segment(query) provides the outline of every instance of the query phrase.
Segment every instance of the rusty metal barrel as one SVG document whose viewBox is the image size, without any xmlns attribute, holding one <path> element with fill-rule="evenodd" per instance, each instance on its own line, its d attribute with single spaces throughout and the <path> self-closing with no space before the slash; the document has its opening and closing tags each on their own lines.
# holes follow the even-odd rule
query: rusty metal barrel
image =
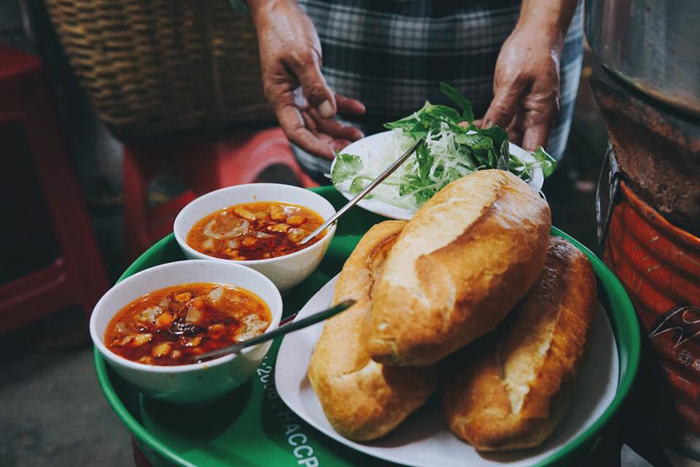
<svg viewBox="0 0 700 467">
<path fill-rule="evenodd" d="M 700 238 L 674 226 L 637 196 L 625 182 L 621 182 L 619 199 L 613 210 L 605 243 L 605 261 L 615 271 L 628 292 L 640 319 L 655 349 L 673 397 L 673 403 L 680 418 L 687 427 L 695 433 L 700 433 L 700 340 L 694 338 L 700 335 Z"/>
</svg>

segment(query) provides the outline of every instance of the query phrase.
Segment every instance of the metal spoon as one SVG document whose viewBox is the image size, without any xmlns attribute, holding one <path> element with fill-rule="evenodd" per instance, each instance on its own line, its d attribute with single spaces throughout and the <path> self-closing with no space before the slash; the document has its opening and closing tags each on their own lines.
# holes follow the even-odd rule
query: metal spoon
<svg viewBox="0 0 700 467">
<path fill-rule="evenodd" d="M 371 182 L 359 193 L 320 226 L 310 234 L 301 240 L 299 244 L 303 245 L 325 230 L 329 226 L 340 218 L 347 211 L 356 204 L 378 185 L 390 175 L 411 156 L 414 151 L 424 142 L 425 138 L 421 137 L 414 145 Z"/>
<path fill-rule="evenodd" d="M 353 300 L 345 300 L 328 309 L 316 313 L 311 316 L 284 326 L 267 333 L 263 334 L 228 347 L 212 351 L 193 357 L 195 362 L 216 358 L 234 353 L 238 353 L 244 348 L 255 345 L 298 330 L 317 323 L 333 316 L 352 306 L 356 302 Z"/>
</svg>

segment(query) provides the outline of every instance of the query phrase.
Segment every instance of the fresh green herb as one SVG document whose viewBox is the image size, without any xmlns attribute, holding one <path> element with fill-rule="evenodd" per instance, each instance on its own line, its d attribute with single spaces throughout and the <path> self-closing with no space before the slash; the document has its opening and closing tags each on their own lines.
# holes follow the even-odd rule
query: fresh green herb
<svg viewBox="0 0 700 467">
<path fill-rule="evenodd" d="M 393 175 L 373 191 L 376 196 L 396 206 L 409 207 L 408 199 L 413 207 L 419 206 L 452 181 L 478 170 L 495 168 L 512 172 L 527 182 L 531 181 L 535 168 L 541 167 L 545 177 L 550 176 L 556 167 L 556 161 L 540 147 L 533 153 L 534 161 L 527 162 L 510 152 L 507 132 L 498 126 L 482 130 L 473 124 L 474 115 L 470 101 L 450 85 L 441 82 L 441 90 L 462 112 L 448 106 L 426 103 L 420 110 L 399 120 L 385 124 L 386 128 L 399 131 L 404 137 L 398 145 L 413 143 L 423 136 L 427 141 L 417 148 L 416 153 Z M 379 167 L 384 167 L 392 161 L 383 159 L 393 157 L 394 151 L 390 150 L 385 156 L 382 151 L 364 164 L 359 157 L 347 154 L 338 155 L 331 176 L 334 185 L 354 177 L 349 191 L 355 195 L 363 189 L 363 180 L 371 180 L 380 172 L 374 173 Z"/>
<path fill-rule="evenodd" d="M 359 156 L 348 154 L 338 154 L 336 157 L 336 161 L 331 173 L 330 177 L 334 185 L 342 182 L 357 174 L 362 168 L 362 161 Z"/>
<path fill-rule="evenodd" d="M 471 102 L 462 95 L 457 89 L 446 83 L 441 83 L 440 87 L 442 92 L 449 98 L 459 106 L 463 110 L 462 116 L 464 120 L 470 123 L 474 121 L 474 114 L 472 108 Z"/>
<path fill-rule="evenodd" d="M 362 177 L 356 177 L 352 182 L 350 185 L 349 190 L 351 194 L 356 195 L 361 192 L 364 188 L 364 186 L 362 182 Z"/>
<path fill-rule="evenodd" d="M 553 173 L 557 166 L 557 161 L 553 158 L 540 146 L 533 154 L 533 156 L 542 168 L 544 177 L 549 177 Z"/>
</svg>

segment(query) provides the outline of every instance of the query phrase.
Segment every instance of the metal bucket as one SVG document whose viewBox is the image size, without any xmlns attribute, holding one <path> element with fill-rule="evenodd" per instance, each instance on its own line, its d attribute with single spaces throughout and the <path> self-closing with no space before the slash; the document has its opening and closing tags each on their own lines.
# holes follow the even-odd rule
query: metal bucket
<svg viewBox="0 0 700 467">
<path fill-rule="evenodd" d="M 602 64 L 619 78 L 651 97 L 696 116 L 700 116 L 700 55 L 697 48 L 697 34 L 700 17 L 700 1 L 678 2 L 667 0 L 620 1 L 616 0 L 585 0 L 585 29 L 587 41 Z"/>
<path fill-rule="evenodd" d="M 700 434 L 700 238 L 674 226 L 638 197 L 626 184 L 622 175 L 616 172 L 613 153 L 611 181 L 611 209 L 600 232 L 605 239 L 605 261 L 624 285 L 635 307 L 641 322 L 657 355 L 656 359 L 663 371 L 676 415 L 674 421 L 680 421 L 682 427 L 675 427 L 686 439 L 695 438 L 694 443 L 686 443 L 685 450 L 691 450 L 694 457 L 700 457 L 700 449 L 695 445 Z M 654 362 L 648 361 L 642 363 L 648 365 Z"/>
</svg>

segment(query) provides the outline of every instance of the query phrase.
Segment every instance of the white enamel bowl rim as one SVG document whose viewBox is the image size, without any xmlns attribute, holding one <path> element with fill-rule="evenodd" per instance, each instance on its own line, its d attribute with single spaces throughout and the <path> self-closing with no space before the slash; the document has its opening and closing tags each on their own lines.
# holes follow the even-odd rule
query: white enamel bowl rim
<svg viewBox="0 0 700 467">
<path fill-rule="evenodd" d="M 325 236 L 312 245 L 290 254 L 266 259 L 252 260 L 233 260 L 214 257 L 198 251 L 188 245 L 186 239 L 188 232 L 184 232 L 183 219 L 190 211 L 196 211 L 200 205 L 211 199 L 220 197 L 227 192 L 242 191 L 253 188 L 264 188 L 272 186 L 276 189 L 287 189 L 291 192 L 299 190 L 318 198 L 321 204 L 326 204 L 332 211 L 332 216 L 336 211 L 330 202 L 323 197 L 312 191 L 297 186 L 271 183 L 255 183 L 251 184 L 236 185 L 219 189 L 201 196 L 192 201 L 183 208 L 175 219 L 173 231 L 178 245 L 192 255 L 202 259 L 231 263 L 238 263 L 244 265 L 259 265 L 276 263 L 320 249 L 335 233 L 337 222 L 327 228 Z M 324 216 L 316 210 L 292 199 L 284 202 L 298 205 L 315 212 L 325 220 L 331 216 Z M 195 217 L 199 220 L 213 213 L 207 212 Z M 271 200 L 259 199 L 251 202 L 265 202 Z M 246 201 L 237 203 L 242 205 Z"/>
<path fill-rule="evenodd" d="M 186 373 L 204 370 L 225 364 L 234 360 L 238 355 L 231 354 L 204 362 L 191 364 L 170 366 L 158 365 L 150 365 L 131 361 L 109 350 L 104 342 L 104 336 L 100 336 L 97 331 L 97 321 L 100 314 L 111 313 L 109 321 L 123 308 L 109 310 L 103 307 L 109 296 L 119 293 L 120 288 L 127 286 L 131 283 L 140 280 L 145 276 L 157 274 L 174 267 L 181 267 L 186 263 L 192 264 L 203 263 L 207 267 L 212 264 L 209 260 L 182 260 L 152 267 L 139 272 L 115 284 L 96 304 L 89 322 L 90 334 L 94 344 L 106 359 L 124 367 L 139 371 L 151 373 Z M 250 268 L 234 263 L 228 263 L 225 267 L 230 268 L 241 274 L 248 274 L 270 287 L 270 291 L 275 302 L 271 303 L 256 294 L 270 309 L 271 321 L 265 333 L 269 332 L 277 328 L 282 315 L 283 309 L 282 299 L 278 289 L 266 276 Z M 246 354 L 258 346 L 252 346 L 242 350 L 240 354 Z M 217 283 L 236 286 L 235 279 L 227 282 L 222 281 Z M 195 274 L 190 282 L 198 282 Z M 155 291 L 168 286 L 154 288 Z M 249 292 L 246 288 L 238 287 Z"/>
</svg>

